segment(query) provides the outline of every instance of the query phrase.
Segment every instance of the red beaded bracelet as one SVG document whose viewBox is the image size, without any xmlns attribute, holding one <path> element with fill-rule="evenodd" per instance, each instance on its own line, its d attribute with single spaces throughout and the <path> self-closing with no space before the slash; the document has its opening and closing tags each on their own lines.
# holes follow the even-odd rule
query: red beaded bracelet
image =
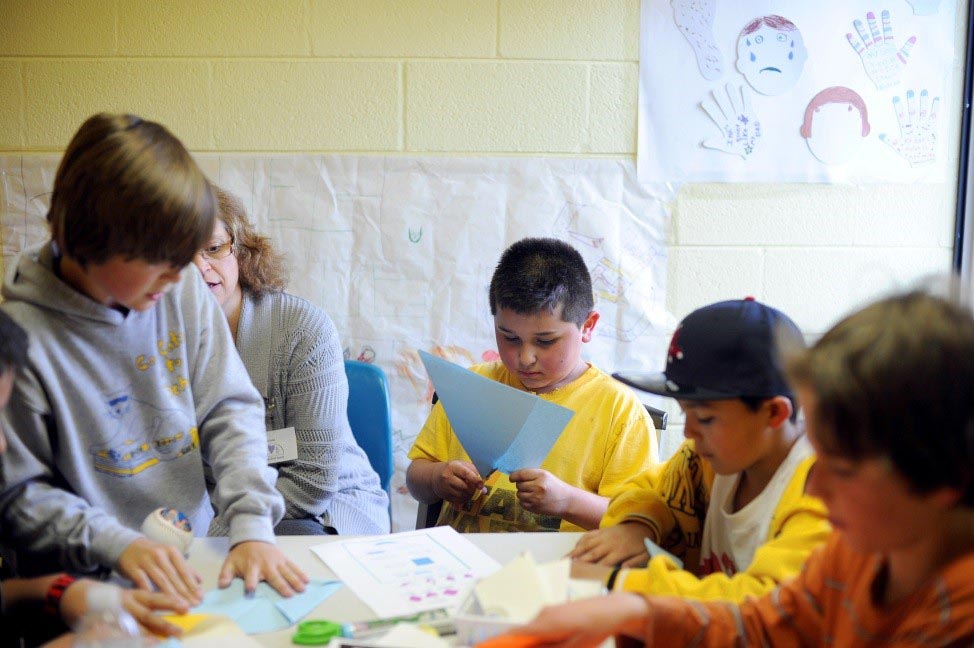
<svg viewBox="0 0 974 648">
<path fill-rule="evenodd" d="M 65 590 L 76 581 L 76 578 L 67 574 L 63 574 L 54 579 L 47 591 L 45 596 L 44 609 L 45 613 L 52 616 L 59 616 L 60 612 L 60 603 Z"/>
</svg>

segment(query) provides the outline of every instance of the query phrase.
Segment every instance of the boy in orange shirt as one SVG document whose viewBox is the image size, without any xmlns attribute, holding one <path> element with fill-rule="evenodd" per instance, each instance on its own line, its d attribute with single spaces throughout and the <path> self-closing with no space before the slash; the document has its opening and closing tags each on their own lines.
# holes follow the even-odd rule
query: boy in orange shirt
<svg viewBox="0 0 974 648">
<path fill-rule="evenodd" d="M 812 554 L 801 574 L 764 597 L 737 604 L 725 602 L 692 602 L 677 598 L 619 594 L 546 609 L 532 623 L 518 630 L 516 645 L 595 646 L 609 634 L 636 636 L 648 645 L 698 645 L 962 646 L 974 643 L 974 425 L 974 322 L 969 311 L 938 297 L 916 292 L 880 301 L 841 321 L 810 349 L 792 362 L 791 375 L 805 408 L 808 433 L 818 456 L 809 489 L 826 503 L 835 530 L 826 545 Z"/>
</svg>

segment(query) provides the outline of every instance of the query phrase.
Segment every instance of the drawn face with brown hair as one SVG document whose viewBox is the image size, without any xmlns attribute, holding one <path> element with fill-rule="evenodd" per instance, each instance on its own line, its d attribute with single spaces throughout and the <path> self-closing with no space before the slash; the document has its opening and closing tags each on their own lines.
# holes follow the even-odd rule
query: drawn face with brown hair
<svg viewBox="0 0 974 648">
<path fill-rule="evenodd" d="M 780 95 L 794 86 L 802 75 L 804 64 L 808 56 L 801 33 L 796 26 L 785 18 L 771 15 L 759 18 L 746 25 L 738 40 L 737 51 L 737 67 L 751 86 L 759 93 L 771 96 Z"/>
<path fill-rule="evenodd" d="M 814 96 L 807 107 L 801 131 L 812 154 L 823 163 L 829 165 L 841 165 L 855 157 L 870 129 L 865 103 L 855 91 L 845 87 L 838 86 L 824 89 Z"/>
</svg>

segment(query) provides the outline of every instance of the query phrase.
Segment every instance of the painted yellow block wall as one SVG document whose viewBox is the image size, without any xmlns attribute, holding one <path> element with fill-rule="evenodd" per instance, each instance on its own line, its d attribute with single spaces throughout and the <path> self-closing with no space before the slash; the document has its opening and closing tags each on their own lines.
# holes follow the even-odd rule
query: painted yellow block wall
<svg viewBox="0 0 974 648">
<path fill-rule="evenodd" d="M 96 111 L 131 111 L 167 124 L 193 151 L 483 155 L 607 156 L 635 159 L 639 0 L 219 0 L 1 0 L 0 5 L 0 152 L 60 151 L 83 119 Z M 911 283 L 922 274 L 949 270 L 952 241 L 954 182 L 945 186 L 687 185 L 676 192 L 669 231 L 668 305 L 676 317 L 713 300 L 753 295 L 790 312 L 811 336 L 821 332 L 840 314 L 883 290 Z M 949 138 L 957 140 L 957 109 L 953 109 Z M 954 98 L 959 97 L 962 71 L 956 64 Z M 958 42 L 963 42 L 964 15 L 958 16 Z"/>
</svg>

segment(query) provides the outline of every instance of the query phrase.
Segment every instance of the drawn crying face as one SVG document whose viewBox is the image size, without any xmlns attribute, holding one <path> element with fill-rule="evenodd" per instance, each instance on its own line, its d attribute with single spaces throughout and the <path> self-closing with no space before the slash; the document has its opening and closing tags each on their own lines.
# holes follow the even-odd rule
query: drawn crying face
<svg viewBox="0 0 974 648">
<path fill-rule="evenodd" d="M 737 52 L 737 67 L 751 86 L 758 92 L 765 95 L 773 96 L 781 94 L 793 87 L 800 78 L 808 55 L 800 32 L 794 23 L 787 19 L 777 15 L 768 15 L 756 19 L 747 24 L 742 31 L 738 41 Z"/>
</svg>

